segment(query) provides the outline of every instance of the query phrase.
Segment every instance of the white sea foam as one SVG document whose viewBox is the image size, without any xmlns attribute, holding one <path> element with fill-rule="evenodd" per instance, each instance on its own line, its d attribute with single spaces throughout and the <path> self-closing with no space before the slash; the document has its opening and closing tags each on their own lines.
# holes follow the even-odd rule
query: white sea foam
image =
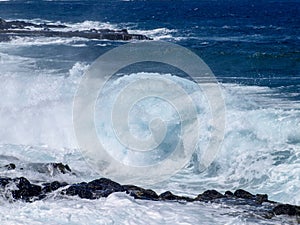
<svg viewBox="0 0 300 225">
<path fill-rule="evenodd" d="M 173 39 L 173 34 L 177 32 L 178 31 L 174 29 L 162 28 L 158 28 L 151 30 L 143 30 L 131 28 L 131 29 L 127 30 L 131 33 L 133 33 L 142 34 L 152 38 L 155 40 Z"/>
<path fill-rule="evenodd" d="M 78 44 L 78 42 L 85 42 L 88 40 L 84 38 L 74 37 L 70 38 L 52 37 L 15 37 L 9 42 L 12 44 L 19 47 L 20 46 L 35 46 L 54 45 L 70 45 L 76 47 L 78 47 L 87 46 L 83 43 Z M 2 44 L 5 45 L 5 44 L 6 43 Z"/>
<path fill-rule="evenodd" d="M 66 23 L 59 21 L 53 21 L 36 18 L 34 19 L 18 19 L 30 23 L 45 23 L 55 25 L 64 25 L 68 27 L 51 28 L 51 30 L 58 31 L 81 31 L 93 29 L 107 29 L 116 30 L 127 29 L 129 33 L 142 34 L 147 36 L 155 40 L 164 40 L 181 41 L 187 39 L 187 36 L 180 34 L 180 30 L 175 29 L 171 29 L 164 27 L 159 27 L 152 29 L 142 29 L 138 28 L 137 24 L 133 23 L 122 23 L 118 24 L 106 22 L 87 20 L 81 22 L 73 23 Z M 274 37 L 260 34 L 255 34 L 231 36 L 205 36 L 205 32 L 203 36 L 194 36 L 192 31 L 188 36 L 189 40 L 190 39 L 198 40 L 205 44 L 209 42 L 222 42 L 226 41 L 235 42 L 263 42 Z M 81 38 L 77 38 L 73 39 L 67 38 L 58 39 L 54 38 L 47 38 L 49 44 L 61 43 L 62 42 L 67 43 L 74 41 L 78 39 L 85 39 Z M 25 43 L 29 44 L 36 45 L 47 43 L 47 41 L 39 40 L 41 38 L 35 38 L 30 41 L 25 38 Z M 264 26 L 259 26 L 249 25 L 248 27 L 256 30 L 263 29 L 276 29 L 274 30 L 282 29 L 281 27 L 271 26 L 266 27 Z M 210 29 L 237 29 L 237 26 L 231 26 L 225 25 L 222 27 L 214 27 Z M 205 26 L 195 26 L 194 29 L 201 29 L 205 31 L 208 28 Z M 33 30 L 38 30 L 41 28 L 27 27 Z M 17 41 L 17 45 L 23 42 L 21 41 Z M 285 39 L 290 37 L 281 37 Z M 22 40 L 24 39 L 17 38 L 18 39 Z"/>
<path fill-rule="evenodd" d="M 179 32 L 175 29 L 170 29 L 161 27 L 153 29 L 146 30 L 138 29 L 136 24 L 132 23 L 125 23 L 115 24 L 107 22 L 93 21 L 86 20 L 86 21 L 75 23 L 64 23 L 60 21 L 55 22 L 47 20 L 37 18 L 32 20 L 24 19 L 18 19 L 26 22 L 31 23 L 43 24 L 43 23 L 55 25 L 63 25 L 68 27 L 51 28 L 51 30 L 56 31 L 61 31 L 65 32 L 72 31 L 81 31 L 93 29 L 105 29 L 116 30 L 127 29 L 129 33 L 136 34 L 140 34 L 145 35 L 156 40 L 172 40 L 179 41 L 186 38 L 173 35 Z M 75 37 L 73 38 L 46 37 L 45 37 L 16 37 L 10 42 L 18 46 L 25 45 L 35 45 L 35 46 L 51 44 L 61 44 L 72 45 L 75 47 L 80 47 L 75 43 L 78 41 L 87 41 L 87 39 Z M 32 30 L 40 30 L 40 28 L 28 27 Z M 12 21 L 11 19 L 6 21 Z"/>
<path fill-rule="evenodd" d="M 222 148 L 216 160 L 208 170 L 200 174 L 197 170 L 197 160 L 189 167 L 167 182 L 164 186 L 172 190 L 192 194 L 208 188 L 216 188 L 222 190 L 228 189 L 245 188 L 249 190 L 269 193 L 273 199 L 293 203 L 300 203 L 300 193 L 297 188 L 297 177 L 299 173 L 300 135 L 299 131 L 300 113 L 298 103 L 287 100 L 272 99 L 272 93 L 277 91 L 264 87 L 229 85 L 223 84 L 222 88 L 225 95 L 227 120 L 225 137 Z M 77 62 L 66 76 L 42 75 L 37 71 L 29 76 L 24 75 L 36 67 L 23 68 L 22 64 L 27 64 L 31 59 L 2 54 L 1 81 L 0 93 L 2 97 L 0 108 L 1 122 L 0 143 L 5 144 L 36 146 L 45 144 L 51 149 L 61 149 L 66 148 L 75 149 L 77 146 L 72 123 L 72 100 L 83 73 L 87 69 L 88 65 Z M 6 67 L 2 64 L 9 65 L 9 59 L 21 63 Z M 50 150 L 49 157 L 55 159 Z M 201 154 L 200 152 L 197 159 L 200 160 Z M 187 86 L 190 81 L 185 81 Z M 121 87 L 116 83 L 116 88 Z M 130 76 L 126 78 L 130 80 Z"/>
<path fill-rule="evenodd" d="M 115 24 L 107 22 L 91 21 L 82 21 L 84 22 L 74 23 L 68 23 L 62 24 L 64 25 L 68 26 L 67 28 L 63 28 L 64 31 L 84 30 L 97 29 L 109 29 L 113 30 L 128 29 L 128 32 L 131 33 L 138 34 L 142 34 L 152 38 L 155 40 L 169 39 L 173 39 L 173 34 L 177 32 L 179 32 L 175 29 L 170 29 L 161 27 L 159 28 L 151 29 L 147 30 L 143 30 L 136 28 L 136 24 L 131 23 L 127 23 Z M 56 24 L 61 24 L 60 22 L 56 22 L 58 23 L 53 23 Z M 60 27 L 59 30 L 61 29 Z"/>
<path fill-rule="evenodd" d="M 10 207 L 1 207 L 1 224 L 8 224 L 58 224 L 123 224 L 130 225 L 147 224 L 151 225 L 164 224 L 245 224 L 250 225 L 259 224 L 291 224 L 295 222 L 296 218 L 278 217 L 271 220 L 254 217 L 248 214 L 248 218 L 243 216 L 245 208 L 240 207 L 230 208 L 218 204 L 202 203 L 192 203 L 182 204 L 174 202 L 160 202 L 141 200 L 136 200 L 123 193 L 115 193 L 105 198 L 97 200 L 86 200 L 75 197 L 66 197 L 60 200 L 55 193 L 44 201 L 37 201 L 29 204 L 21 202 L 10 203 Z"/>
<path fill-rule="evenodd" d="M 245 86 L 234 84 L 222 84 L 226 105 L 226 132 L 222 148 L 213 164 L 205 171 L 201 173 L 197 168 L 201 157 L 201 152 L 197 152 L 189 165 L 169 180 L 151 187 L 158 192 L 171 190 L 178 194 L 191 195 L 199 194 L 204 190 L 213 188 L 222 191 L 229 189 L 243 188 L 254 193 L 260 192 L 269 194 L 270 199 L 300 205 L 299 177 L 300 171 L 300 103 L 286 98 L 278 98 L 278 90 L 265 87 Z M 94 179 L 97 175 L 84 160 L 77 146 L 72 123 L 72 107 L 73 97 L 84 72 L 88 67 L 87 63 L 75 62 L 72 68 L 62 76 L 54 75 L 55 71 L 40 69 L 33 58 L 18 56 L 8 52 L 16 49 L 15 43 L 1 43 L 0 64 L 0 94 L 1 98 L 0 107 L 0 154 L 19 158 L 23 162 L 38 162 L 61 161 L 70 165 L 80 176 L 59 177 L 70 182 Z M 225 208 L 217 209 L 212 206 L 202 208 L 201 204 L 184 204 L 138 201 L 124 195 L 114 194 L 108 198 L 95 201 L 72 199 L 50 199 L 29 204 L 20 202 L 11 204 L 14 210 L 9 207 L 1 206 L 1 223 L 12 223 L 16 224 L 36 222 L 57 224 L 78 223 L 83 222 L 92 223 L 117 223 L 121 221 L 128 224 L 153 223 L 153 224 L 168 223 L 196 224 L 205 221 L 232 224 L 243 223 L 243 217 L 224 217 L 219 213 L 227 212 Z M 42 175 L 34 173 L 25 176 L 35 179 L 45 179 Z M 19 177 L 22 173 L 7 172 L 7 176 L 14 175 Z M 181 79 L 182 83 L 189 87 L 190 81 Z M 119 88 L 117 81 L 114 90 Z M 125 78 L 130 81 L 130 75 Z"/>
</svg>

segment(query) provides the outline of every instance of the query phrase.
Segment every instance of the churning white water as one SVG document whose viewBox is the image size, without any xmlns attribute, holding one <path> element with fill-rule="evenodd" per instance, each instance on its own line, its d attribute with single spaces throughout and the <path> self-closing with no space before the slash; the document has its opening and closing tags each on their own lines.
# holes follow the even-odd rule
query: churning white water
<svg viewBox="0 0 300 225">
<path fill-rule="evenodd" d="M 177 194 L 190 195 L 194 196 L 205 190 L 213 188 L 222 191 L 242 188 L 254 193 L 267 193 L 270 199 L 293 204 L 300 204 L 299 178 L 300 170 L 300 103 L 286 98 L 278 98 L 278 90 L 265 87 L 245 86 L 234 84 L 220 84 L 226 106 L 226 123 L 225 136 L 220 150 L 211 166 L 204 171 L 199 171 L 202 146 L 207 142 L 205 124 L 201 127 L 203 135 L 198 149 L 187 166 L 169 179 L 150 187 L 159 193 L 165 190 L 170 190 Z M 0 152 L 3 162 L 14 162 L 26 165 L 33 162 L 61 162 L 69 164 L 77 175 L 59 175 L 52 177 L 32 171 L 23 173 L 19 171 L 1 171 L 2 176 L 24 176 L 34 180 L 58 180 L 72 182 L 88 181 L 100 176 L 85 161 L 78 147 L 73 128 L 72 117 L 73 98 L 81 79 L 89 64 L 83 60 L 71 62 L 72 66 L 66 70 L 58 68 L 59 60 L 41 59 L 21 54 L 25 50 L 30 51 L 31 41 L 23 39 L 19 47 L 16 40 L 0 44 Z M 215 204 L 190 203 L 184 204 L 135 200 L 127 195 L 118 193 L 110 195 L 107 199 L 85 200 L 74 197 L 57 197 L 54 193 L 47 199 L 29 204 L 21 202 L 9 203 L 4 200 L 0 201 L 0 216 L 2 224 L 44 223 L 53 224 L 180 224 L 218 223 L 223 224 L 250 223 L 257 224 L 255 220 L 248 220 L 236 209 L 232 210 Z M 132 132 L 139 137 L 149 136 L 149 128 L 144 124 L 150 120 L 146 117 L 160 116 L 170 120 L 176 120 L 176 113 L 172 111 L 172 107 L 164 106 L 164 102 L 154 98 L 141 103 L 131 110 L 135 116 L 128 119 L 133 121 Z M 142 72 L 127 75 L 111 83 L 110 89 L 113 96 L 122 86 L 138 77 L 159 75 L 174 79 L 186 88 L 198 104 L 199 120 L 206 121 L 208 114 L 203 93 L 195 88 L 195 84 L 190 81 L 167 74 L 151 74 Z M 44 38 L 45 45 L 62 45 L 71 46 L 79 40 L 51 39 Z M 111 138 L 99 129 L 100 135 L 105 141 L 105 145 L 115 150 L 119 148 Z M 111 98 L 107 98 L 100 104 L 109 106 Z M 148 114 L 143 114 L 144 118 L 138 114 L 147 107 Z M 279 217 L 269 224 L 285 220 Z"/>
</svg>

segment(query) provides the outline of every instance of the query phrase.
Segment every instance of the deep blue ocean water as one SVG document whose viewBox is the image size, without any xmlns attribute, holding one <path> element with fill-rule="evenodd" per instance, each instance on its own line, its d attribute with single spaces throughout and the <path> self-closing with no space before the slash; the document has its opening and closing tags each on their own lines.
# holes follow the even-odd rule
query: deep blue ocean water
<svg viewBox="0 0 300 225">
<path fill-rule="evenodd" d="M 167 190 L 186 195 L 195 195 L 204 190 L 213 188 L 221 191 L 243 188 L 256 193 L 267 193 L 274 200 L 300 205 L 300 24 L 300 1 L 294 0 L 240 0 L 217 1 L 197 0 L 135 0 L 119 1 L 115 0 L 47 1 L 25 1 L 0 1 L 0 18 L 7 20 L 25 20 L 29 22 L 63 24 L 69 26 L 73 30 L 84 30 L 93 28 L 126 29 L 130 32 L 145 34 L 156 40 L 166 41 L 184 46 L 201 57 L 213 72 L 220 84 L 226 105 L 226 130 L 221 150 L 215 160 L 206 171 L 199 171 L 197 165 L 197 156 L 193 158 L 188 166 L 168 180 L 151 187 L 159 192 Z M 86 164 L 76 144 L 72 121 L 72 106 L 74 95 L 82 77 L 88 66 L 102 54 L 125 43 L 121 41 L 93 40 L 77 38 L 15 37 L 11 41 L 0 43 L 0 155 L 17 157 L 23 162 L 39 162 L 62 161 L 78 172 L 79 177 L 56 177 L 48 178 L 74 182 L 93 179 L 98 176 Z M 47 201 L 28 205 L 21 203 L 11 204 L 15 211 L 10 211 L 3 202 L 1 217 L 7 224 L 38 223 L 47 222 L 51 224 L 151 224 L 214 224 L 275 224 L 284 223 L 285 218 L 273 222 L 245 217 L 236 209 L 236 214 L 232 215 L 225 208 L 221 209 L 214 205 L 199 211 L 199 205 L 173 205 L 147 202 L 142 203 L 124 196 L 113 195 L 109 199 L 92 202 L 76 199 L 65 199 L 57 201 L 54 196 Z M 41 175 L 29 172 L 26 176 L 35 180 L 44 179 Z M 19 172 L 1 172 L 1 175 L 20 176 Z"/>
<path fill-rule="evenodd" d="M 214 1 L 183 0 L 173 1 L 157 1 L 153 0 L 149 1 L 87 1 L 9 1 L 1 3 L 0 12 L 1 17 L 7 19 L 40 19 L 54 22 L 71 23 L 82 22 L 88 20 L 106 22 L 116 24 L 126 28 L 130 25 L 138 30 L 151 30 L 159 28 L 175 29 L 173 37 L 184 37 L 175 42 L 190 49 L 199 55 L 208 64 L 219 79 L 224 82 L 233 82 L 251 85 L 256 85 L 273 87 L 290 86 L 289 91 L 299 91 L 299 43 L 300 5 L 299 1 L 275 1 L 271 0 L 261 1 L 234 1 L 230 0 Z M 83 49 L 75 56 L 79 58 L 83 57 L 92 62 L 99 54 L 93 52 L 93 45 L 90 49 Z"/>
</svg>

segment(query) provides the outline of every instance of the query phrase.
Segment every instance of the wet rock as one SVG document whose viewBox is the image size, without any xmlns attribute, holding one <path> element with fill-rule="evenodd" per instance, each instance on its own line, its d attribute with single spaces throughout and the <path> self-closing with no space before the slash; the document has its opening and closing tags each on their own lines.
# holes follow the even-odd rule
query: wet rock
<svg viewBox="0 0 300 225">
<path fill-rule="evenodd" d="M 70 167 L 66 164 L 65 165 L 61 163 L 52 163 L 48 164 L 48 166 L 52 166 L 53 168 L 57 170 L 63 174 L 70 172 L 71 172 L 71 171 Z"/>
<path fill-rule="evenodd" d="M 29 164 L 28 165 L 28 169 L 31 170 L 41 173 L 46 173 L 52 176 L 59 174 L 63 174 L 70 173 L 72 172 L 69 166 L 66 163 L 65 165 L 61 163 L 31 163 Z"/>
<path fill-rule="evenodd" d="M 159 200 L 163 200 L 176 201 L 185 201 L 190 202 L 194 201 L 194 199 L 187 197 L 183 196 L 179 196 L 175 195 L 171 192 L 169 191 L 167 191 L 159 195 Z"/>
<path fill-rule="evenodd" d="M 102 178 L 100 179 L 94 180 L 88 183 L 87 184 L 87 188 L 91 190 L 97 192 L 95 193 L 101 197 L 106 197 L 110 194 L 114 192 L 121 192 L 125 191 L 125 190 L 122 185 L 121 185 L 118 183 L 106 178 Z"/>
<path fill-rule="evenodd" d="M 68 188 L 62 193 L 68 195 L 73 196 L 77 195 L 78 196 L 81 198 L 90 199 L 96 199 L 96 198 L 92 192 L 92 191 L 86 188 L 86 184 L 88 183 L 82 182 L 84 183 L 74 184 L 72 185 Z"/>
<path fill-rule="evenodd" d="M 275 215 L 281 215 L 283 214 L 291 216 L 300 216 L 300 207 L 298 206 L 291 205 L 287 204 L 281 204 L 277 205 L 277 206 L 272 209 L 274 210 L 272 210 Z"/>
<path fill-rule="evenodd" d="M 42 188 L 42 192 L 45 193 L 49 193 L 58 189 L 62 187 L 64 187 L 68 185 L 66 182 L 62 182 L 54 181 L 50 183 L 43 183 L 42 186 L 43 186 Z"/>
<path fill-rule="evenodd" d="M 105 178 L 101 178 L 101 179 L 94 180 L 88 183 L 85 182 L 71 185 L 64 193 L 67 195 L 71 195 L 72 196 L 77 195 L 82 198 L 92 199 L 96 199 L 102 197 L 106 197 L 112 193 L 117 192 L 124 192 L 125 190 L 122 185 L 119 184 L 115 182 Z"/>
<path fill-rule="evenodd" d="M 10 183 L 12 179 L 10 178 L 0 178 L 0 186 L 3 188 Z"/>
<path fill-rule="evenodd" d="M 270 219 L 277 215 L 300 216 L 300 207 L 295 205 L 283 204 L 268 200 L 268 196 L 265 194 L 258 194 L 254 195 L 244 190 L 240 189 L 236 190 L 233 194 L 231 191 L 226 191 L 224 195 L 215 190 L 208 190 L 199 195 L 194 199 L 189 197 L 176 195 L 169 191 L 167 191 L 159 195 L 154 191 L 150 189 L 146 189 L 133 185 L 123 185 L 106 178 L 102 178 L 87 182 L 76 183 L 70 185 L 65 182 L 56 181 L 43 183 L 40 185 L 31 183 L 29 180 L 24 177 L 13 178 L 5 177 L 0 177 L 0 196 L 8 199 L 21 200 L 27 202 L 31 202 L 45 198 L 51 193 L 55 191 L 59 196 L 59 194 L 67 196 L 78 196 L 79 198 L 92 199 L 96 199 L 109 196 L 111 194 L 117 192 L 124 192 L 136 199 L 144 200 L 159 201 L 190 202 L 196 201 L 207 202 L 212 202 L 215 204 L 221 204 L 226 207 L 240 208 L 242 212 L 251 215 L 255 215 L 266 219 Z M 52 167 L 62 171 L 71 171 L 71 169 L 60 163 L 50 163 Z M 267 204 L 262 203 L 267 202 Z"/>
<path fill-rule="evenodd" d="M 262 204 L 264 202 L 268 202 L 268 195 L 266 194 L 256 194 L 255 199 L 256 203 L 258 204 Z"/>
<path fill-rule="evenodd" d="M 222 198 L 225 196 L 215 190 L 208 190 L 204 192 L 203 193 L 198 195 L 195 199 L 197 201 L 208 201 L 220 198 Z"/>
<path fill-rule="evenodd" d="M 91 39 L 98 39 L 117 40 L 121 40 L 126 41 L 134 39 L 137 40 L 151 40 L 147 36 L 139 34 L 129 34 L 126 29 L 119 30 L 101 29 L 94 29 L 79 31 L 62 31 L 64 30 L 57 31 L 52 28 L 65 28 L 68 26 L 61 25 L 45 24 L 47 23 L 41 24 L 30 23 L 23 21 L 6 21 L 0 18 L 0 41 L 4 41 L 8 39 L 8 37 L 17 36 L 35 36 L 58 37 L 62 37 L 66 38 L 71 37 L 79 37 Z M 31 27 L 36 28 L 42 28 L 40 29 L 31 29 Z"/>
<path fill-rule="evenodd" d="M 159 195 L 159 199 L 162 200 L 177 200 L 178 198 L 178 196 L 174 195 L 172 192 L 168 191 L 165 192 Z"/>
<path fill-rule="evenodd" d="M 226 191 L 225 194 L 226 197 L 233 197 L 235 195 L 230 191 Z"/>
<path fill-rule="evenodd" d="M 14 163 L 11 163 L 4 166 L 7 170 L 14 170 L 16 167 Z"/>
<path fill-rule="evenodd" d="M 115 192 L 118 191 L 124 191 L 124 190 L 123 186 L 118 183 L 106 178 L 101 178 L 92 181 L 88 183 L 87 182 L 87 187 L 94 190 L 110 190 Z"/>
<path fill-rule="evenodd" d="M 12 190 L 12 195 L 14 199 L 21 199 L 29 202 L 34 200 L 33 197 L 38 197 L 41 193 L 41 186 L 33 184 L 30 183 L 26 178 L 22 177 L 18 178 L 13 179 L 13 181 L 16 185 L 18 189 L 19 190 Z"/>
<path fill-rule="evenodd" d="M 255 196 L 251 194 L 251 193 L 241 189 L 239 189 L 234 192 L 234 196 L 238 198 L 249 199 L 253 199 L 254 197 Z"/>
<path fill-rule="evenodd" d="M 136 199 L 151 200 L 156 201 L 159 199 L 159 195 L 158 197 L 157 193 L 150 189 L 146 189 L 132 185 L 123 185 L 124 188 L 127 194 L 128 194 Z"/>
<path fill-rule="evenodd" d="M 27 27 L 42 28 L 64 28 L 68 27 L 64 25 L 46 24 L 47 23 L 39 24 L 31 23 L 23 21 L 17 21 L 19 20 L 13 21 L 5 21 L 5 20 L 0 18 L 0 29 L 23 29 Z"/>
</svg>

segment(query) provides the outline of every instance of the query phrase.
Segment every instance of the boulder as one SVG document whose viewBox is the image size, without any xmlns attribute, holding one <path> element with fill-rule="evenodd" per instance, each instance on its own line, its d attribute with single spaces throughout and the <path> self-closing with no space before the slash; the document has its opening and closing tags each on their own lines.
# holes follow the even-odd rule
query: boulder
<svg viewBox="0 0 300 225">
<path fill-rule="evenodd" d="M 197 201 L 208 201 L 220 198 L 223 198 L 224 196 L 224 195 L 220 193 L 215 190 L 206 190 L 208 191 L 204 191 L 201 195 L 200 193 L 195 199 Z"/>
<path fill-rule="evenodd" d="M 123 185 L 123 187 L 127 194 L 128 194 L 136 199 L 151 200 L 155 201 L 159 200 L 159 197 L 156 192 L 150 189 L 145 189 L 137 186 L 131 185 Z"/>
<path fill-rule="evenodd" d="M 275 215 L 283 215 L 283 214 L 291 216 L 300 216 L 300 207 L 298 206 L 287 204 L 281 204 L 277 205 L 277 206 L 272 209 L 274 210 L 272 210 Z"/>
</svg>

